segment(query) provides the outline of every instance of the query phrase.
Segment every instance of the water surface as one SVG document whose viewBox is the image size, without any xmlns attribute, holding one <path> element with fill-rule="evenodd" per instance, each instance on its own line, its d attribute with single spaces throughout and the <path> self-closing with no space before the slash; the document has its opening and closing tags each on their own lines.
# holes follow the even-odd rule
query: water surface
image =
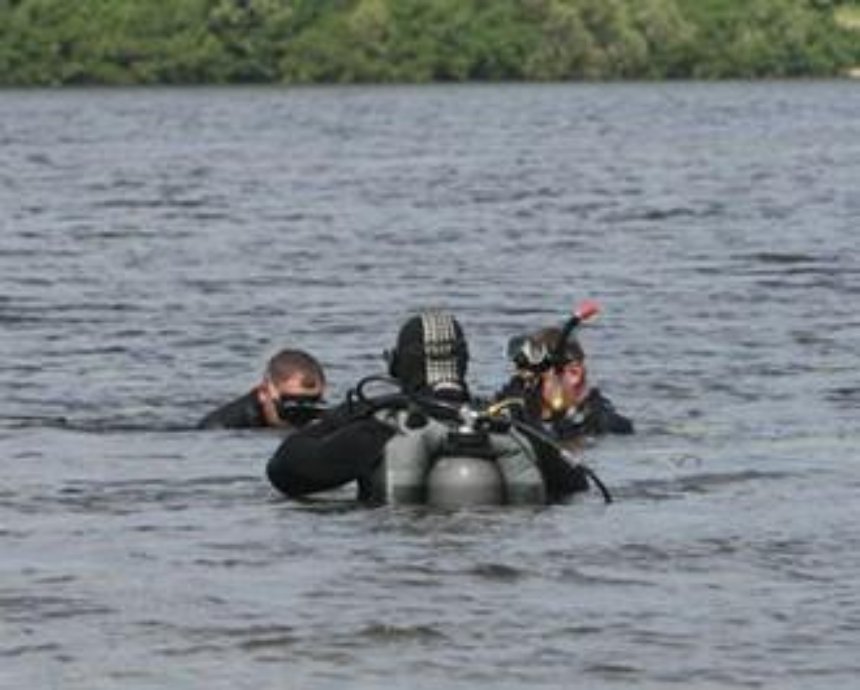
<svg viewBox="0 0 860 690">
<path fill-rule="evenodd" d="M 850 82 L 799 83 L 27 91 L 0 91 L 0 464 L 5 478 L 0 487 L 0 686 L 29 688 L 561 688 L 577 681 L 588 687 L 849 687 L 860 674 L 858 443 L 860 320 L 856 220 L 860 214 L 860 91 Z M 193 423 L 213 406 L 251 387 L 268 356 L 287 343 L 310 349 L 326 364 L 337 399 L 362 375 L 383 370 L 379 352 L 391 345 L 400 322 L 417 308 L 442 305 L 459 316 L 470 339 L 474 388 L 487 394 L 507 376 L 502 347 L 513 332 L 559 321 L 577 299 L 599 299 L 604 313 L 582 336 L 596 383 L 637 423 L 637 436 L 602 440 L 584 452 L 618 499 L 608 508 L 596 496 L 542 510 L 429 511 L 352 506 L 349 490 L 308 502 L 286 502 L 269 488 L 262 471 L 279 438 L 272 433 L 193 432 Z"/>
</svg>

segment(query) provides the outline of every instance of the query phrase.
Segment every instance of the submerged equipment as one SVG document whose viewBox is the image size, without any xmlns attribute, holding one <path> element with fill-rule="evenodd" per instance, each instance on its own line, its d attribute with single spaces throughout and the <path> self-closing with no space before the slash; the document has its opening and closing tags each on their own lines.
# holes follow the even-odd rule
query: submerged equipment
<svg viewBox="0 0 860 690">
<path fill-rule="evenodd" d="M 526 439 L 513 430 L 499 431 L 483 428 L 468 421 L 468 411 L 463 409 L 464 422 L 457 428 L 426 415 L 419 421 L 419 414 L 409 410 L 384 411 L 377 418 L 395 428 L 396 433 L 386 446 L 383 459 L 373 475 L 366 498 L 374 502 L 401 504 L 425 504 L 442 507 L 513 504 L 518 505 L 541 504 L 546 503 L 546 491 L 530 445 Z"/>
<path fill-rule="evenodd" d="M 510 418 L 505 405 L 496 405 L 480 411 L 469 404 L 454 405 L 437 399 L 401 393 L 373 398 L 367 397 L 364 391 L 366 384 L 383 381 L 396 382 L 378 377 L 367 377 L 354 389 L 353 396 L 371 411 L 377 419 L 393 428 L 395 433 L 385 446 L 383 458 L 370 479 L 361 486 L 361 497 L 369 502 L 399 505 L 422 504 L 445 508 L 490 505 L 538 505 L 547 503 L 547 490 L 537 460 L 533 440 L 552 445 L 568 461 L 582 468 L 586 475 L 593 478 L 608 503 L 611 497 L 605 487 L 586 466 L 573 458 L 554 441 Z"/>
</svg>

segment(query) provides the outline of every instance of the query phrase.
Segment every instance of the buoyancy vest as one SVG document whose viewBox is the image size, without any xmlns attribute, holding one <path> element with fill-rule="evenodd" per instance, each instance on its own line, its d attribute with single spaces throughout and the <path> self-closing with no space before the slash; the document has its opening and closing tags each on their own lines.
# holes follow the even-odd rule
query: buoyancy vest
<svg viewBox="0 0 860 690">
<path fill-rule="evenodd" d="M 547 491 L 535 458 L 535 453 L 529 440 L 514 428 L 504 431 L 480 431 L 440 421 L 412 410 L 378 410 L 376 417 L 396 432 L 384 447 L 383 458 L 363 492 L 371 502 L 394 504 L 428 504 L 447 507 L 502 504 L 521 505 L 542 504 L 547 501 Z"/>
</svg>

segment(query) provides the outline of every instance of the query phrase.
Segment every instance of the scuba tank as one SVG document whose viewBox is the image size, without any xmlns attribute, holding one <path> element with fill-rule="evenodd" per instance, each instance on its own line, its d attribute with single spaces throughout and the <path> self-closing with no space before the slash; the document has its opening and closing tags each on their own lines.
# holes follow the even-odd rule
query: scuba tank
<svg viewBox="0 0 860 690">
<path fill-rule="evenodd" d="M 356 387 L 354 394 L 379 421 L 391 427 L 395 432 L 384 447 L 383 456 L 371 476 L 360 484 L 360 498 L 372 503 L 398 505 L 426 505 L 449 508 L 495 505 L 542 505 L 548 502 L 548 491 L 540 467 L 535 443 L 552 445 L 564 458 L 567 454 L 555 442 L 538 431 L 508 416 L 506 402 L 498 403 L 479 411 L 469 404 L 454 405 L 437 399 L 402 393 L 373 399 L 363 393 L 364 384 L 382 379 L 370 376 Z M 583 464 L 578 463 L 586 475 L 594 480 L 607 502 L 611 502 L 611 496 L 594 473 Z"/>
<path fill-rule="evenodd" d="M 383 458 L 364 494 L 373 502 L 393 504 L 423 504 L 447 508 L 488 505 L 525 504 L 542 504 L 546 502 L 546 490 L 531 447 L 527 440 L 510 426 L 490 428 L 484 417 L 465 405 L 459 411 L 460 425 L 447 424 L 415 410 L 396 410 L 377 413 L 380 420 L 394 427 L 396 432 L 386 446 Z"/>
</svg>

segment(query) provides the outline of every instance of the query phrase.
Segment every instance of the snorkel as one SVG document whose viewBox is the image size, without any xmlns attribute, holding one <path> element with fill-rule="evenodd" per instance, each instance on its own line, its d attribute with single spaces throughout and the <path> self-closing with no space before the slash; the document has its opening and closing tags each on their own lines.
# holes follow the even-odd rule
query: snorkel
<svg viewBox="0 0 860 690">
<path fill-rule="evenodd" d="M 565 362 L 565 352 L 569 338 L 575 328 L 585 321 L 590 319 L 598 314 L 600 310 L 598 303 L 592 300 L 584 300 L 577 308 L 569 318 L 563 327 L 558 341 L 550 354 L 550 364 L 557 370 L 564 366 Z"/>
<path fill-rule="evenodd" d="M 552 351 L 548 355 L 548 367 L 542 377 L 543 390 L 542 395 L 549 408 L 547 417 L 551 418 L 563 415 L 570 409 L 578 407 L 586 391 L 585 372 L 581 362 L 573 362 L 567 352 L 568 342 L 575 328 L 585 321 L 599 313 L 599 305 L 595 301 L 587 300 L 581 303 L 564 325 Z"/>
</svg>

